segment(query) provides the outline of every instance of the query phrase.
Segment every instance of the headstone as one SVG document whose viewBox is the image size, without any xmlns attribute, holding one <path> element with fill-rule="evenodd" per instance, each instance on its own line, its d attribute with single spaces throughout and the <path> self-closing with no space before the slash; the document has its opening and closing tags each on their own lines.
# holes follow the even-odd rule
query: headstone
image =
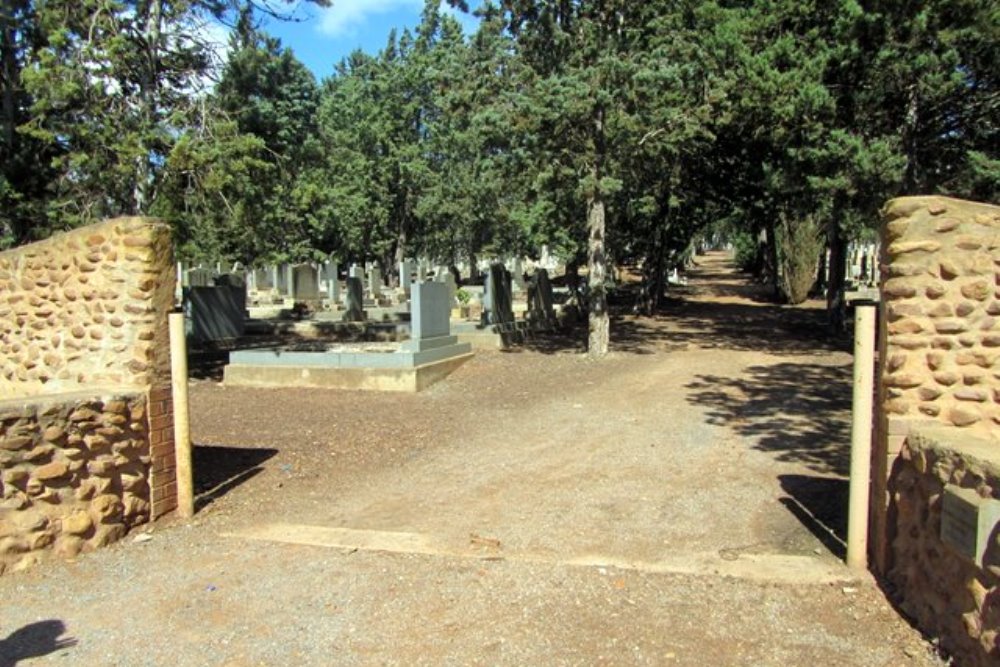
<svg viewBox="0 0 1000 667">
<path fill-rule="evenodd" d="M 275 282 L 275 288 L 279 295 L 290 295 L 291 286 L 290 277 L 290 272 L 286 266 L 287 265 L 279 265 L 274 268 Z"/>
<path fill-rule="evenodd" d="M 446 283 L 436 282 L 414 283 L 411 300 L 411 338 L 400 346 L 402 351 L 417 352 L 453 345 L 457 342 L 457 337 L 450 335 L 450 312 L 451 308 Z"/>
<path fill-rule="evenodd" d="M 350 276 L 346 279 L 345 290 L 345 312 L 343 316 L 343 321 L 348 322 L 362 322 L 366 319 L 363 309 L 363 290 L 361 278 Z"/>
<path fill-rule="evenodd" d="M 400 288 L 404 291 L 405 295 L 409 297 L 411 293 L 411 286 L 413 278 L 413 274 L 414 266 L 412 260 L 405 259 L 399 263 L 399 282 Z"/>
<path fill-rule="evenodd" d="M 450 303 L 446 283 L 431 282 L 418 285 L 414 290 L 411 313 L 411 338 L 420 340 L 450 335 Z"/>
<path fill-rule="evenodd" d="M 324 264 L 324 276 L 326 280 L 326 295 L 328 300 L 335 303 L 340 300 L 340 289 L 338 273 L 338 262 L 330 260 Z"/>
<path fill-rule="evenodd" d="M 514 322 L 511 294 L 510 276 L 503 265 L 499 263 L 492 264 L 487 276 L 484 294 L 484 307 L 483 318 L 485 324 L 506 325 Z"/>
<path fill-rule="evenodd" d="M 281 278 L 282 274 L 280 271 L 278 266 L 274 265 L 270 266 L 271 280 L 271 288 L 276 291 L 280 293 L 281 291 Z"/>
<path fill-rule="evenodd" d="M 381 271 L 378 265 L 373 263 L 368 270 L 368 297 L 376 301 L 381 297 L 382 285 L 382 280 Z"/>
<path fill-rule="evenodd" d="M 186 309 L 191 321 L 191 332 L 194 339 L 203 342 L 212 342 L 235 339 L 243 335 L 245 326 L 246 294 L 242 287 L 222 286 L 195 286 L 186 289 Z"/>
<path fill-rule="evenodd" d="M 212 270 L 204 268 L 197 268 L 188 270 L 186 278 L 186 286 L 191 287 L 209 287 L 213 286 L 213 278 L 214 274 Z"/>
<path fill-rule="evenodd" d="M 316 301 L 320 300 L 319 279 L 317 268 L 310 264 L 301 264 L 296 266 L 292 267 L 292 291 L 291 295 L 295 301 Z"/>
<path fill-rule="evenodd" d="M 511 272 L 512 280 L 512 289 L 514 293 L 519 293 L 524 291 L 526 287 L 523 275 L 523 268 L 521 259 L 519 257 L 515 257 L 512 262 Z"/>
<path fill-rule="evenodd" d="M 551 324 L 555 322 L 555 317 L 553 293 L 551 282 L 547 270 L 543 268 L 537 268 L 528 286 L 528 313 L 530 319 L 544 323 Z"/>
<path fill-rule="evenodd" d="M 285 264 L 283 272 L 285 275 L 285 289 L 283 293 L 286 296 L 294 299 L 294 266 L 289 264 Z"/>
<path fill-rule="evenodd" d="M 449 309 L 455 306 L 456 302 L 457 287 L 453 273 L 447 269 L 435 275 L 435 282 L 445 285 L 447 289 L 447 300 L 449 305 Z"/>
<path fill-rule="evenodd" d="M 274 288 L 273 277 L 273 273 L 272 269 L 262 268 L 253 271 L 255 287 L 259 291 L 266 291 Z"/>
<path fill-rule="evenodd" d="M 227 273 L 219 275 L 214 278 L 214 285 L 219 286 L 236 287 L 245 289 L 245 279 L 244 275 L 237 273 Z"/>
</svg>

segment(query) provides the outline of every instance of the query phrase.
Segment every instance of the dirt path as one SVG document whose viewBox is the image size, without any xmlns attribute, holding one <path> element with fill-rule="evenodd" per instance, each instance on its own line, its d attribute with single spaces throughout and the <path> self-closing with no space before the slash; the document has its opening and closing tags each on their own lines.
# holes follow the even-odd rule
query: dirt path
<svg viewBox="0 0 1000 667">
<path fill-rule="evenodd" d="M 815 336 L 823 315 L 815 308 L 784 308 L 760 302 L 723 255 L 708 255 L 660 318 L 619 317 L 613 324 L 613 355 L 600 363 L 555 350 L 481 354 L 445 382 L 415 397 L 298 389 L 250 390 L 197 382 L 192 403 L 202 508 L 193 526 L 156 525 L 151 541 L 126 543 L 73 562 L 0 579 L 0 636 L 41 620 L 60 620 L 77 644 L 19 664 L 72 661 L 76 664 L 587 664 L 934 665 L 938 661 L 868 578 L 856 579 L 841 564 L 851 357 Z"/>
</svg>

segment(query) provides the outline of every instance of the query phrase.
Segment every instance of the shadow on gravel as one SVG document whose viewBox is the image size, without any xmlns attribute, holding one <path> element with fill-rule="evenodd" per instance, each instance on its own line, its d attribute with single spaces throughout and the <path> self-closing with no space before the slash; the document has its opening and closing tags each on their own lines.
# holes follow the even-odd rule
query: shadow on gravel
<svg viewBox="0 0 1000 667">
<path fill-rule="evenodd" d="M 547 332 L 539 332 L 533 334 L 525 340 L 508 351 L 527 350 L 547 354 L 585 353 L 587 348 L 586 327 L 576 327 L 565 331 Z"/>
<path fill-rule="evenodd" d="M 836 478 L 798 475 L 779 475 L 780 484 L 787 496 L 780 499 L 781 503 L 818 539 L 838 558 L 844 558 L 846 554 L 847 516 L 849 489 L 849 480 Z"/>
<path fill-rule="evenodd" d="M 57 620 L 45 620 L 32 623 L 12 632 L 5 638 L 0 640 L 0 667 L 15 667 L 19 661 L 48 655 L 57 651 L 77 645 L 77 640 L 71 637 L 59 638 L 66 630 L 64 622 Z"/>
<path fill-rule="evenodd" d="M 849 472 L 852 370 L 850 365 L 835 366 L 803 363 L 781 363 L 767 366 L 751 366 L 742 377 L 700 376 L 686 387 L 691 391 L 687 400 L 693 404 L 708 407 L 708 423 L 729 426 L 738 434 L 753 440 L 755 449 L 774 453 L 779 461 L 801 463 L 821 474 L 845 475 Z"/>
<path fill-rule="evenodd" d="M 825 351 L 850 350 L 850 339 L 829 336 L 825 312 L 821 309 L 769 304 L 687 302 L 679 300 L 669 300 L 655 317 L 618 316 L 612 320 L 611 336 L 613 349 L 620 352 L 643 354 L 684 349 L 689 345 L 701 348 L 761 352 L 778 355 L 789 355 Z"/>
<path fill-rule="evenodd" d="M 262 464 L 276 455 L 279 450 L 267 448 L 250 448 L 195 445 L 192 454 L 196 511 L 203 509 L 219 498 L 263 471 Z"/>
</svg>

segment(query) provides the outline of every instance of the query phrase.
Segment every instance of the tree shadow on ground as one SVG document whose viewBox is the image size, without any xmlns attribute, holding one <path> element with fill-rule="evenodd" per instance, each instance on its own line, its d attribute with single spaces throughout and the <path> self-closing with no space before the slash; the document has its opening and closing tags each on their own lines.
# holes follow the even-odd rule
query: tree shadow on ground
<svg viewBox="0 0 1000 667">
<path fill-rule="evenodd" d="M 202 509 L 227 493 L 263 471 L 262 464 L 276 455 L 279 450 L 268 448 L 254 448 L 196 445 L 193 449 L 192 458 L 194 477 L 195 505 L 196 510 Z"/>
<path fill-rule="evenodd" d="M 15 667 L 19 661 L 48 655 L 57 651 L 77 645 L 77 640 L 71 637 L 59 638 L 66 630 L 65 624 L 59 620 L 45 620 L 32 623 L 12 632 L 5 638 L 0 640 L 0 667 Z"/>
<path fill-rule="evenodd" d="M 586 353 L 587 349 L 587 333 L 586 328 L 577 326 L 562 330 L 547 332 L 534 332 L 525 337 L 523 341 L 518 342 L 506 351 L 526 350 L 546 354 Z"/>
<path fill-rule="evenodd" d="M 847 516 L 849 489 L 849 480 L 837 478 L 801 475 L 778 475 L 780 485 L 787 495 L 779 501 L 836 556 L 841 559 L 846 556 Z"/>
<path fill-rule="evenodd" d="M 800 463 L 821 474 L 847 475 L 849 468 L 851 389 L 851 365 L 828 365 L 804 363 L 779 363 L 772 365 L 751 366 L 739 377 L 701 375 L 686 387 L 690 390 L 687 401 L 708 408 L 708 423 L 729 426 L 739 435 L 753 440 L 755 449 L 776 454 L 778 461 Z"/>
<path fill-rule="evenodd" d="M 707 303 L 669 300 L 655 317 L 639 317 L 620 314 L 613 318 L 611 327 L 612 347 L 615 351 L 637 354 L 651 354 L 656 352 L 680 350 L 693 346 L 704 349 L 720 349 L 761 352 L 778 355 L 788 355 L 849 349 L 849 338 L 832 338 L 828 333 L 825 313 L 822 309 L 766 304 L 711 302 Z"/>
</svg>

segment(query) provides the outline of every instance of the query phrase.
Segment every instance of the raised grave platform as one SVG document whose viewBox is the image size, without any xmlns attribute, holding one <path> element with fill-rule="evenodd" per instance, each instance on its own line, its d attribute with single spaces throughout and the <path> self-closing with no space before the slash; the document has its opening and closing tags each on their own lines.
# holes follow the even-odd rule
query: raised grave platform
<svg viewBox="0 0 1000 667">
<path fill-rule="evenodd" d="M 442 379 L 472 357 L 472 346 L 458 341 L 449 331 L 447 297 L 442 284 L 426 283 L 414 289 L 414 312 L 411 328 L 411 339 L 403 342 L 325 343 L 308 343 L 271 348 L 233 351 L 224 372 L 224 384 L 231 385 L 272 387 L 277 386 L 296 386 L 387 391 L 420 391 Z"/>
</svg>

